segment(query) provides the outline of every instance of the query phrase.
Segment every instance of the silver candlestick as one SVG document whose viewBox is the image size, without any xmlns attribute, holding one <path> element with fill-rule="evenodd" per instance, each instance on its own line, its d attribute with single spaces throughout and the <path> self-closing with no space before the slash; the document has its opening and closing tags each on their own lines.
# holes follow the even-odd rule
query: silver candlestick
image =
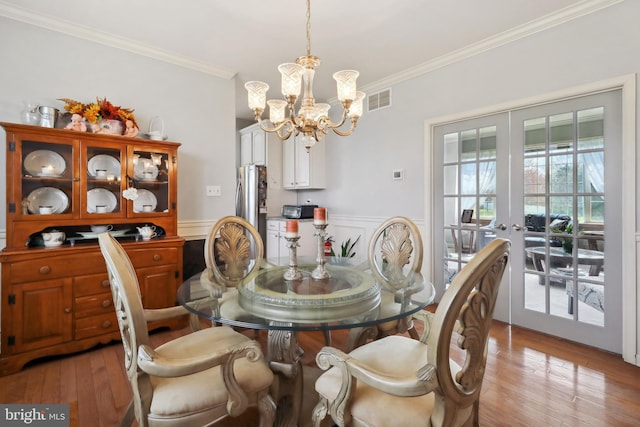
<svg viewBox="0 0 640 427">
<path fill-rule="evenodd" d="M 317 279 L 325 279 L 330 278 L 330 273 L 327 271 L 325 266 L 326 262 L 324 252 L 324 243 L 326 235 L 326 230 L 327 224 L 313 224 L 316 229 L 314 235 L 317 239 L 317 256 L 316 260 L 317 264 L 316 268 L 312 271 L 312 278 Z"/>
<path fill-rule="evenodd" d="M 289 266 L 288 270 L 284 274 L 284 279 L 289 281 L 294 280 L 299 280 L 303 278 L 302 273 L 298 270 L 297 259 L 297 253 L 298 241 L 300 238 L 300 236 L 290 237 L 285 236 L 286 244 L 289 249 Z"/>
</svg>

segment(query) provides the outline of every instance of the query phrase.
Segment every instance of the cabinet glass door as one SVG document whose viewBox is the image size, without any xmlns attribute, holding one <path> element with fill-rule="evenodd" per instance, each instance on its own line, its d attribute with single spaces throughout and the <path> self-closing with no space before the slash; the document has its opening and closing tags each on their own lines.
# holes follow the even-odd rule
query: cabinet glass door
<svg viewBox="0 0 640 427">
<path fill-rule="evenodd" d="M 86 147 L 86 176 L 84 190 L 82 215 L 96 216 L 97 218 L 120 216 L 124 213 L 122 195 L 123 165 L 124 154 L 120 147 L 114 146 L 95 146 L 91 145 Z"/>
<path fill-rule="evenodd" d="M 20 192 L 18 194 L 21 206 L 16 206 L 16 214 L 24 216 L 35 215 L 41 216 L 46 215 L 67 215 L 73 212 L 74 194 L 74 165 L 73 160 L 74 145 L 70 143 L 57 143 L 53 141 L 47 141 L 23 140 L 21 147 L 21 162 L 22 168 Z"/>
<path fill-rule="evenodd" d="M 144 149 L 134 149 L 132 153 L 130 164 L 131 169 L 129 175 L 132 187 L 136 189 L 136 197 L 129 203 L 131 214 L 142 214 L 146 215 L 168 213 L 171 205 L 176 201 L 171 200 L 170 184 L 169 180 L 170 172 L 172 165 L 172 158 L 168 152 L 154 151 L 148 151 Z"/>
</svg>

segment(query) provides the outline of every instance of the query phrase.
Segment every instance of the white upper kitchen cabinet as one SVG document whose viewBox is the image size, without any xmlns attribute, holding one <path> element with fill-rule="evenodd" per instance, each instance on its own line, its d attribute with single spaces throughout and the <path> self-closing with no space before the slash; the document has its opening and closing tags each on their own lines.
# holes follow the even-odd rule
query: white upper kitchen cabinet
<svg viewBox="0 0 640 427">
<path fill-rule="evenodd" d="M 308 152 L 302 143 L 296 138 L 291 137 L 283 142 L 283 185 L 285 189 L 321 189 L 326 187 L 326 173 L 325 168 L 326 154 L 326 138 L 320 142 L 315 144 Z"/>
<path fill-rule="evenodd" d="M 267 141 L 266 132 L 261 129 L 257 123 L 241 130 L 240 131 L 240 159 L 241 165 L 248 165 L 252 164 L 261 165 L 267 165 Z"/>
</svg>

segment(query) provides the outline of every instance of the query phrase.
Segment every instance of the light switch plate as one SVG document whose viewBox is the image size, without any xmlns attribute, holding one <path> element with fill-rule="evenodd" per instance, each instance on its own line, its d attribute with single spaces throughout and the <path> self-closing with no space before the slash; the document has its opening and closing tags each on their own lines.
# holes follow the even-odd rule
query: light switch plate
<svg viewBox="0 0 640 427">
<path fill-rule="evenodd" d="M 210 185 L 206 187 L 206 193 L 208 197 L 221 196 L 221 188 L 220 186 Z"/>
</svg>

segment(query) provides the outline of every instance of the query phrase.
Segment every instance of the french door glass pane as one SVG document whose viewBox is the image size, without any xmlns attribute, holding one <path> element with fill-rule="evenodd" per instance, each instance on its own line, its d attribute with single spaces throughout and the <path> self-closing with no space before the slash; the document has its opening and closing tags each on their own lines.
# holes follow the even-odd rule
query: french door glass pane
<svg viewBox="0 0 640 427">
<path fill-rule="evenodd" d="M 460 165 L 461 171 L 461 183 L 460 194 L 475 194 L 477 189 L 477 167 L 476 163 L 465 163 Z"/>
<path fill-rule="evenodd" d="M 549 116 L 549 153 L 570 152 L 573 148 L 574 134 L 573 125 L 573 112 Z"/>
<path fill-rule="evenodd" d="M 449 163 L 453 163 L 458 161 L 458 133 L 452 133 L 450 134 L 444 135 L 443 139 L 444 149 L 444 160 L 443 158 L 445 164 Z"/>
<path fill-rule="evenodd" d="M 496 127 L 494 126 L 479 128 L 480 142 L 479 159 L 495 159 L 497 154 L 496 147 Z"/>
<path fill-rule="evenodd" d="M 604 148 L 604 107 L 597 107 L 592 109 L 582 110 L 577 112 L 578 130 L 578 150 Z"/>
<path fill-rule="evenodd" d="M 477 157 L 477 132 L 476 128 L 471 130 L 464 131 L 460 133 L 461 145 L 461 161 L 466 161 L 475 160 Z"/>
<path fill-rule="evenodd" d="M 444 185 L 444 195 L 454 195 L 458 193 L 458 165 L 456 164 L 454 165 L 444 166 L 444 170 L 443 173 L 444 177 L 443 181 Z"/>
<path fill-rule="evenodd" d="M 554 155 L 549 157 L 550 186 L 549 191 L 552 193 L 573 193 L 573 155 Z"/>
</svg>

